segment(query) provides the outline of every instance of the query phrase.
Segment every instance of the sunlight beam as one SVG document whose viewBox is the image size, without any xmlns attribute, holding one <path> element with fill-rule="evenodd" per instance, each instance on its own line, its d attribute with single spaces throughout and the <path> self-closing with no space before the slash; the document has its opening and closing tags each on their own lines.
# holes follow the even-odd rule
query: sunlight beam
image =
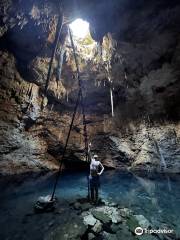
<svg viewBox="0 0 180 240">
<path fill-rule="evenodd" d="M 78 18 L 69 25 L 72 31 L 72 34 L 77 38 L 84 38 L 88 35 L 89 31 L 89 23 L 79 18 Z"/>
</svg>

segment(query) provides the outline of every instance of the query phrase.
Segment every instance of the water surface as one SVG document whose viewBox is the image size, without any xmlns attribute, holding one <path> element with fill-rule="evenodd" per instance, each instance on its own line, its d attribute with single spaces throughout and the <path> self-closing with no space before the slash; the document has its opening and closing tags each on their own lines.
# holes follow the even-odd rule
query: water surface
<svg viewBox="0 0 180 240">
<path fill-rule="evenodd" d="M 145 178 L 128 172 L 114 171 L 107 171 L 102 175 L 101 180 L 100 196 L 104 199 L 120 204 L 120 206 L 130 208 L 137 214 L 142 214 L 156 227 L 160 227 L 169 226 L 177 232 L 180 232 L 180 220 L 179 216 L 180 212 L 180 177 L 159 176 L 155 178 Z M 25 216 L 33 212 L 33 205 L 39 196 L 51 194 L 54 181 L 54 175 L 48 174 L 43 176 L 33 178 L 31 177 L 21 180 L 21 178 L 10 180 L 5 184 L 0 181 L 1 189 L 1 193 L 0 200 L 1 204 L 0 213 L 0 224 L 1 228 L 0 233 L 0 239 L 12 239 L 12 236 L 21 236 L 22 225 L 25 221 Z M 87 176 L 85 172 L 66 173 L 61 175 L 57 188 L 56 195 L 61 201 L 63 203 L 81 197 L 85 197 L 87 194 Z M 31 227 L 36 229 L 38 223 L 35 222 Z M 47 217 L 51 217 L 44 215 L 43 218 Z M 26 231 L 25 227 L 23 231 Z"/>
</svg>

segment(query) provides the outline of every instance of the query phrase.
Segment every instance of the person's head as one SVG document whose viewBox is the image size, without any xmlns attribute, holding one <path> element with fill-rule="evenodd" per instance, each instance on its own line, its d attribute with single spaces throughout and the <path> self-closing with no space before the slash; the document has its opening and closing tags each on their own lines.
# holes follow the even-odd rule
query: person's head
<svg viewBox="0 0 180 240">
<path fill-rule="evenodd" d="M 93 157 L 97 162 L 98 159 L 98 155 L 95 154 Z"/>
</svg>

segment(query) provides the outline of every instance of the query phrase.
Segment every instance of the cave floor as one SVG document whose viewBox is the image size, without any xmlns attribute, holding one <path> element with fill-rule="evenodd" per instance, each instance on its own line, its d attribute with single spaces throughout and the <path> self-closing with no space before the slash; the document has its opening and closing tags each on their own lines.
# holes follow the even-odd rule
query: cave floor
<svg viewBox="0 0 180 240">
<path fill-rule="evenodd" d="M 45 239 L 45 236 L 56 227 L 70 221 L 74 216 L 75 210 L 70 207 L 70 203 L 79 198 L 84 198 L 87 194 L 87 175 L 83 172 L 67 172 L 62 174 L 58 186 L 56 194 L 59 200 L 57 209 L 52 213 L 35 214 L 33 208 L 34 203 L 36 202 L 39 196 L 44 196 L 50 194 L 53 184 L 54 178 L 54 174 L 34 175 L 28 178 L 21 177 L 0 179 L 1 194 L 0 199 L 1 204 L 0 213 L 0 239 L 38 239 Z M 155 178 L 145 178 L 129 173 L 114 171 L 106 171 L 101 178 L 101 185 L 100 194 L 102 199 L 116 203 L 120 206 L 128 208 L 133 210 L 135 214 L 142 215 L 146 218 L 156 227 L 162 227 L 167 226 L 171 229 L 174 229 L 176 233 L 180 231 L 180 220 L 179 216 L 180 208 L 180 191 L 179 187 L 180 181 L 180 176 L 158 176 Z"/>
</svg>

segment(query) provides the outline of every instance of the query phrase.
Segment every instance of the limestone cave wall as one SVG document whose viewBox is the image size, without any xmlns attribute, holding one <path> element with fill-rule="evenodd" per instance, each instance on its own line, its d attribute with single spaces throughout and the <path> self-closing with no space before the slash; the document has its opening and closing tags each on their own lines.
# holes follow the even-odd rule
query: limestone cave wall
<svg viewBox="0 0 180 240">
<path fill-rule="evenodd" d="M 180 129 L 179 125 L 180 111 L 180 85 L 179 81 L 180 73 L 180 32 L 179 28 L 180 18 L 180 5 L 178 1 L 152 1 L 148 3 L 142 0 L 136 1 L 97 1 L 79 1 L 66 1 L 62 3 L 64 19 L 71 21 L 77 17 L 81 17 L 90 23 L 91 36 L 101 47 L 101 51 L 96 50 L 93 57 L 89 59 L 83 58 L 84 49 L 77 49 L 83 84 L 88 126 L 89 138 L 92 143 L 92 150 L 98 154 L 105 166 L 112 168 L 125 168 L 137 170 L 146 170 L 180 172 L 180 152 L 179 147 Z M 12 1 L 8 0 L 0 3 L 0 97 L 0 132 L 1 152 L 0 169 L 1 174 L 11 174 L 38 170 L 57 169 L 67 133 L 78 90 L 78 83 L 75 77 L 76 71 L 71 48 L 67 45 L 65 58 L 63 64 L 61 79 L 57 81 L 58 53 L 53 63 L 53 69 L 47 94 L 44 98 L 43 92 L 47 76 L 49 63 L 54 43 L 55 35 L 59 13 L 61 14 L 57 1 L 34 0 L 28 1 Z M 84 156 L 83 129 L 81 112 L 79 108 L 68 148 L 65 167 L 77 167 L 84 166 Z M 112 89 L 114 101 L 114 117 L 111 117 L 110 87 Z M 60 47 L 66 34 L 67 29 L 63 28 Z M 111 67 L 107 73 L 107 59 Z M 106 57 L 104 61 L 102 55 Z"/>
</svg>

